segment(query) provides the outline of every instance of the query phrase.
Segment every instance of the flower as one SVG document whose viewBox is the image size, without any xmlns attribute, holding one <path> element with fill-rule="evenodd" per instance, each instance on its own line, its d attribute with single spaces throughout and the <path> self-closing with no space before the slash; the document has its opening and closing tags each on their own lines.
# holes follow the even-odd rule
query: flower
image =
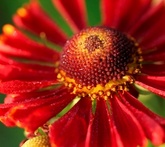
<svg viewBox="0 0 165 147">
<path fill-rule="evenodd" d="M 23 147 L 49 147 L 50 146 L 48 136 L 44 135 L 39 135 L 41 136 L 37 136 L 26 141 L 22 146 Z"/>
<path fill-rule="evenodd" d="M 3 28 L 3 33 L 0 39 L 0 92 L 6 94 L 3 104 L 0 105 L 0 119 L 6 126 L 17 126 L 23 128 L 28 132 L 30 136 L 40 129 L 44 131 L 44 126 L 48 125 L 45 133 L 49 136 L 51 146 L 67 146 L 71 147 L 76 146 L 88 146 L 135 147 L 139 146 L 143 147 L 147 145 L 147 138 L 155 145 L 159 145 L 165 142 L 165 119 L 152 112 L 137 100 L 139 92 L 136 87 L 138 85 L 162 97 L 165 97 L 165 65 L 164 52 L 165 42 L 164 31 L 165 4 L 163 0 L 154 5 L 152 0 L 140 0 L 136 1 L 128 0 L 101 0 L 99 5 L 100 9 L 101 21 L 99 25 L 95 26 L 89 26 L 86 3 L 84 0 L 74 0 L 70 1 L 64 0 L 52 0 L 53 7 L 63 18 L 64 26 L 60 26 L 57 17 L 54 21 L 42 7 L 39 1 L 33 1 L 18 10 L 13 18 L 15 26 L 7 24 Z M 66 29 L 68 25 L 71 31 L 64 31 L 62 28 Z"/>
</svg>

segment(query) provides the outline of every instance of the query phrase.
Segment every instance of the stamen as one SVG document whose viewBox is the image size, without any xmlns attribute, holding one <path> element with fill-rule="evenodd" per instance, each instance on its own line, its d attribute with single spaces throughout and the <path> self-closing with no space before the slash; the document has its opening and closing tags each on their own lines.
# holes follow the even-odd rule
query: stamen
<svg viewBox="0 0 165 147">
<path fill-rule="evenodd" d="M 22 7 L 17 10 L 17 14 L 21 17 L 25 17 L 27 14 L 27 10 L 24 8 Z"/>
<path fill-rule="evenodd" d="M 14 26 L 10 25 L 11 24 L 7 24 L 3 26 L 2 31 L 3 29 L 4 34 L 9 35 L 13 34 L 15 30 Z"/>
</svg>

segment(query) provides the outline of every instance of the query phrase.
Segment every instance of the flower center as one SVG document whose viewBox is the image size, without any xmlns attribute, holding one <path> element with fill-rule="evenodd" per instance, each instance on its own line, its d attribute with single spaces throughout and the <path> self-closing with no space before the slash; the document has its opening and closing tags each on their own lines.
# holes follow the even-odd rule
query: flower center
<svg viewBox="0 0 165 147">
<path fill-rule="evenodd" d="M 82 96 L 88 95 L 92 98 L 97 98 L 98 95 L 105 98 L 110 95 L 117 90 L 128 90 L 128 85 L 133 83 L 133 75 L 138 73 L 140 70 L 140 62 L 141 58 L 140 53 L 140 49 L 135 41 L 130 37 L 116 30 L 111 28 L 97 27 L 91 27 L 93 28 L 88 28 L 84 30 L 73 36 L 70 40 L 66 42 L 61 55 L 60 65 L 58 77 L 59 80 L 64 82 L 68 87 L 73 88 L 73 93 L 78 94 Z"/>
</svg>

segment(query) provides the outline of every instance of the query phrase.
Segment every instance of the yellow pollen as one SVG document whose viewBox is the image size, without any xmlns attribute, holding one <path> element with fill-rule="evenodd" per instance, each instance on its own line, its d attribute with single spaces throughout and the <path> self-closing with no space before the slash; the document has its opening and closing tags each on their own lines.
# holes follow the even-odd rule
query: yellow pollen
<svg viewBox="0 0 165 147">
<path fill-rule="evenodd" d="M 97 93 L 96 95 L 95 93 L 91 95 L 92 100 L 93 99 L 96 99 L 97 97 Z"/>
<path fill-rule="evenodd" d="M 99 91 L 98 93 L 101 97 L 102 96 L 104 92 L 103 91 Z"/>
<path fill-rule="evenodd" d="M 122 79 L 115 80 L 111 80 L 104 85 L 98 84 L 94 87 L 90 86 L 83 86 L 77 83 L 76 82 L 75 80 L 68 77 L 67 77 L 65 72 L 61 70 L 59 74 L 57 76 L 58 80 L 65 83 L 65 87 L 66 86 L 69 88 L 73 89 L 72 93 L 74 94 L 78 94 L 78 95 L 83 97 L 87 95 L 92 99 L 96 99 L 98 96 L 103 98 L 106 99 L 110 96 L 112 92 L 116 92 L 116 90 L 127 91 L 128 91 L 127 84 L 133 84 L 133 77 L 130 75 L 126 75 L 122 77 Z"/>
<path fill-rule="evenodd" d="M 3 26 L 2 31 L 3 29 L 4 34 L 9 35 L 13 34 L 15 30 L 14 26 L 10 25 L 11 24 L 7 24 Z"/>
<path fill-rule="evenodd" d="M 25 17 L 27 14 L 27 10 L 24 8 L 22 7 L 17 10 L 17 14 L 21 17 Z"/>
<path fill-rule="evenodd" d="M 109 97 L 105 95 L 103 98 L 105 99 L 103 100 L 107 100 L 108 98 Z"/>
<path fill-rule="evenodd" d="M 111 94 L 110 90 L 109 92 L 108 90 L 106 93 L 107 96 L 110 96 Z"/>
</svg>

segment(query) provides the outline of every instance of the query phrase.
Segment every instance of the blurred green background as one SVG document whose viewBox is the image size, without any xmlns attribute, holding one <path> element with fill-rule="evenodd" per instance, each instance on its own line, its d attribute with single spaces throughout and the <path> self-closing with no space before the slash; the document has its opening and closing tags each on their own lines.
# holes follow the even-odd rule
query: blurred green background
<svg viewBox="0 0 165 147">
<path fill-rule="evenodd" d="M 0 124 L 0 147 L 18 147 L 20 143 L 25 137 L 22 129 L 14 128 L 9 128 L 5 127 L 1 122 Z M 25 2 L 29 1 L 27 0 L 0 0 L 0 32 L 2 27 L 5 23 L 9 23 L 13 22 L 11 20 L 13 14 L 16 10 L 19 7 Z M 3 95 L 0 95 L 0 102 L 3 102 Z"/>
<path fill-rule="evenodd" d="M 25 138 L 24 135 L 23 131 L 22 129 L 14 128 L 8 128 L 4 126 L 4 125 L 0 123 L 0 147 L 18 147 L 20 142 Z M 29 0 L 0 0 L 0 28 L 6 23 L 12 23 L 12 21 L 11 19 L 14 12 L 24 3 L 28 1 Z M 145 91 L 141 94 L 140 99 L 144 104 L 155 112 L 165 117 L 165 100 L 159 97 L 149 93 Z M 100 15 L 97 13 L 99 12 L 97 8 L 91 10 L 92 7 L 93 9 L 93 0 L 87 0 L 88 4 L 86 9 L 90 10 L 89 15 L 89 24 L 92 25 L 98 24 L 98 23 L 100 20 Z M 44 5 L 46 5 L 47 1 L 48 0 L 41 0 Z M 0 95 L 0 102 L 3 102 L 3 95 Z M 99 0 L 96 0 L 94 1 L 98 3 Z M 153 147 L 150 143 L 149 146 L 149 147 Z M 165 145 L 160 146 L 163 147 L 165 147 Z M 94 17 L 97 16 L 99 17 Z"/>
<path fill-rule="evenodd" d="M 0 29 L 3 25 L 3 24 L 7 23 L 11 23 L 11 21 L 12 23 L 11 18 L 13 14 L 17 9 L 18 8 L 24 3 L 28 1 L 29 0 L 0 0 Z"/>
</svg>

